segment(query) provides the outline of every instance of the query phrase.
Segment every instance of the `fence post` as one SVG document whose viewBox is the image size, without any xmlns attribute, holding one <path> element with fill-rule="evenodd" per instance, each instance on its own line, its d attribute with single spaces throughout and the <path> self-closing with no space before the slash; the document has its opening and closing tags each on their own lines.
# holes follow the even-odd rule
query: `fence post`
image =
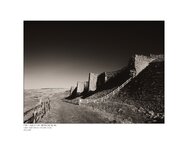
<svg viewBox="0 0 188 150">
<path fill-rule="evenodd" d="M 49 109 L 49 111 L 51 107 L 51 103 L 50 102 L 51 102 L 49 98 Z"/>
<path fill-rule="evenodd" d="M 36 123 L 36 111 L 34 109 L 33 116 L 33 123 Z"/>
</svg>

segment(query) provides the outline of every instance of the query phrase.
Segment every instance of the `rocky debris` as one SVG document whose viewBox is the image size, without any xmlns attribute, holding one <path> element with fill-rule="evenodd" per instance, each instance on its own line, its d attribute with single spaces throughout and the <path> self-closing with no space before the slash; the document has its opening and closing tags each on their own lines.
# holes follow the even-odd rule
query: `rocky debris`
<svg viewBox="0 0 188 150">
<path fill-rule="evenodd" d="M 148 112 L 150 115 L 150 117 L 153 117 L 154 116 L 154 112 L 152 110 Z"/>
<path fill-rule="evenodd" d="M 141 106 L 138 110 L 139 113 L 146 113 L 146 112 Z"/>
</svg>

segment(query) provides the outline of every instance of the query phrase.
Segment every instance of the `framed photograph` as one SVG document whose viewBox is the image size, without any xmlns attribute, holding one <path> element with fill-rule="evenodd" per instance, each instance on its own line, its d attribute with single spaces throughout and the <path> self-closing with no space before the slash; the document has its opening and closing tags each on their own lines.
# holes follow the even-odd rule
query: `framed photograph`
<svg viewBox="0 0 188 150">
<path fill-rule="evenodd" d="M 164 72 L 164 21 L 69 21 L 30 21 L 24 20 L 24 97 L 23 120 L 24 124 L 37 123 L 50 123 L 54 124 L 59 123 L 104 123 L 102 124 L 114 123 L 118 124 L 127 123 L 164 123 L 165 116 L 164 111 L 165 106 L 164 103 Z"/>
</svg>

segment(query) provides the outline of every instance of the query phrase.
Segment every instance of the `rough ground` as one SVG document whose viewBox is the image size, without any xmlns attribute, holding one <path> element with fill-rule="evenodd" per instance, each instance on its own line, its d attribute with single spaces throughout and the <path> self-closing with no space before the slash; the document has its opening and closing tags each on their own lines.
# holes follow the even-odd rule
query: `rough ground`
<svg viewBox="0 0 188 150">
<path fill-rule="evenodd" d="M 126 122 L 127 124 L 127 120 L 133 123 L 164 123 L 164 61 L 154 61 L 141 72 L 134 78 L 124 87 L 117 93 L 103 101 L 94 101 L 94 99 L 89 101 L 89 102 L 86 101 L 85 105 L 91 107 L 95 109 L 103 110 L 108 113 L 114 114 L 115 115 L 119 118 L 121 118 L 122 122 Z M 99 94 L 97 93 L 91 96 L 93 96 Z"/>
<path fill-rule="evenodd" d="M 105 118 L 99 113 L 85 107 L 68 103 L 64 102 L 61 100 L 53 100 L 51 103 L 51 110 L 43 117 L 39 123 L 108 123 L 109 121 L 109 120 Z"/>
<path fill-rule="evenodd" d="M 41 89 L 25 89 L 24 92 L 24 112 L 36 106 L 36 105 L 40 100 L 41 97 L 50 97 L 50 98 L 52 97 L 56 99 L 57 98 L 64 96 L 66 93 L 65 91 L 68 89 L 58 88 L 43 88 Z"/>
</svg>

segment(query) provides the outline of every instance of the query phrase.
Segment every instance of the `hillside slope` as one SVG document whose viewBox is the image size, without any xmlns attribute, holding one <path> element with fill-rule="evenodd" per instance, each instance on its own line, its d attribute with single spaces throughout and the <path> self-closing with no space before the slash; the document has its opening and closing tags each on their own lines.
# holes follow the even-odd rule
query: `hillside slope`
<svg viewBox="0 0 188 150">
<path fill-rule="evenodd" d="M 164 122 L 164 59 L 159 59 L 161 60 L 157 60 L 150 62 L 148 66 L 144 69 L 137 75 L 124 87 L 117 93 L 114 95 L 102 101 L 100 100 L 95 100 L 91 101 L 91 100 L 86 103 L 86 105 L 91 107 L 95 109 L 98 109 L 112 114 L 117 117 L 115 118 L 120 118 L 123 122 L 127 122 L 128 119 L 130 122 L 139 123 L 149 122 L 152 123 L 160 123 Z"/>
</svg>

